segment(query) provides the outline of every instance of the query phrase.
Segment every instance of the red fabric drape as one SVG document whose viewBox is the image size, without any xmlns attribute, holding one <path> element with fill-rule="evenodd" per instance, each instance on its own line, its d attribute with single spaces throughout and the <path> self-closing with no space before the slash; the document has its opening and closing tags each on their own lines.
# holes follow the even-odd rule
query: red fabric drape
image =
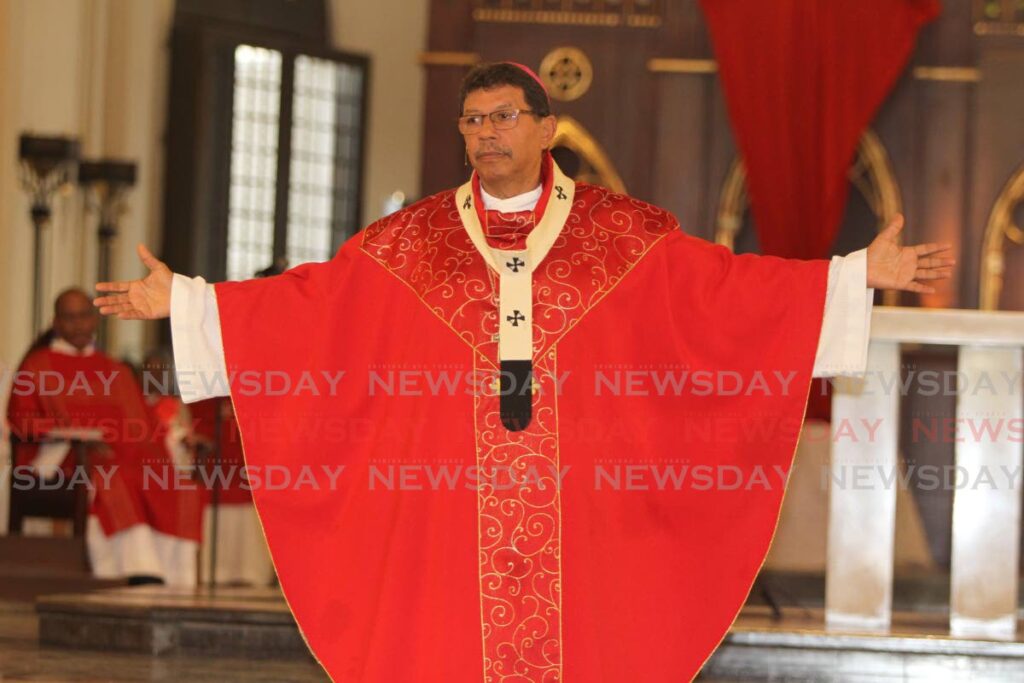
<svg viewBox="0 0 1024 683">
<path fill-rule="evenodd" d="M 848 188 L 846 174 L 860 137 L 901 72 L 911 52 L 919 28 L 941 11 L 937 0 L 701 0 L 709 24 L 732 125 L 748 174 L 748 188 L 762 253 L 793 258 L 822 258 L 828 255 L 843 214 Z"/>
<path fill-rule="evenodd" d="M 919 28 L 940 13 L 939 0 L 700 0 L 710 28 L 734 134 L 747 170 L 748 191 L 762 253 L 792 258 L 827 258 L 843 216 L 848 190 L 847 172 L 861 135 L 893 85 L 911 53 Z M 830 396 L 819 379 L 810 391 L 808 417 L 830 419 Z"/>
</svg>

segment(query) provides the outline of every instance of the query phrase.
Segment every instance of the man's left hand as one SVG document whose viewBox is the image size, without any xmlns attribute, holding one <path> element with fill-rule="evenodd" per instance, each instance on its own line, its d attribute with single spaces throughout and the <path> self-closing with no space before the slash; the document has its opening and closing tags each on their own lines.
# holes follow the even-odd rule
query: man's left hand
<svg viewBox="0 0 1024 683">
<path fill-rule="evenodd" d="M 950 244 L 931 243 L 902 247 L 897 239 L 904 226 L 904 217 L 898 213 L 867 248 L 867 287 L 872 288 L 902 290 L 920 293 L 935 293 L 935 288 L 928 282 L 949 278 L 956 260 L 945 255 L 951 248 Z"/>
</svg>

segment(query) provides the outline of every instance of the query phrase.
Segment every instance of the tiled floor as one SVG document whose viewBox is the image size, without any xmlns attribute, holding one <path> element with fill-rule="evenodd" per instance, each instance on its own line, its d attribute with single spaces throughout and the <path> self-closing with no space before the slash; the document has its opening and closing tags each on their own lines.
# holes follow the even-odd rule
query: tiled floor
<svg viewBox="0 0 1024 683">
<path fill-rule="evenodd" d="M 192 657 L 154 657 L 143 655 L 61 649 L 41 648 L 37 643 L 37 621 L 33 606 L 27 603 L 0 602 L 0 681 L 7 683 L 14 681 L 31 681 L 37 683 L 123 683 L 147 681 L 205 683 L 291 683 L 324 682 L 329 680 L 316 664 L 303 662 L 283 662 L 220 658 L 213 659 Z"/>
</svg>

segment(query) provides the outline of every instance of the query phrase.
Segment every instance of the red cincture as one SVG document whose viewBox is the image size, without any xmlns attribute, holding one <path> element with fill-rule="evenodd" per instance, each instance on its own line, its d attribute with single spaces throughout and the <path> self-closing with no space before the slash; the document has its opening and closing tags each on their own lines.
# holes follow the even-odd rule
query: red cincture
<svg viewBox="0 0 1024 683">
<path fill-rule="evenodd" d="M 629 209 L 623 212 L 622 198 L 598 187 L 578 183 L 571 214 L 548 255 L 534 272 L 533 334 L 535 387 L 532 422 L 523 431 L 511 432 L 500 423 L 498 395 L 478 395 L 474 401 L 477 459 L 481 474 L 478 495 L 480 599 L 485 681 L 562 681 L 561 499 L 557 484 L 561 467 L 558 448 L 557 343 L 660 239 L 678 226 L 667 212 L 639 201 L 627 200 Z M 362 250 L 405 283 L 471 348 L 475 371 L 497 372 L 498 281 L 474 247 L 460 221 L 453 191 L 424 200 L 421 206 L 384 219 L 365 229 Z M 523 241 L 534 221 L 506 214 L 493 239 Z M 542 203 L 546 207 L 551 181 L 546 179 Z"/>
</svg>

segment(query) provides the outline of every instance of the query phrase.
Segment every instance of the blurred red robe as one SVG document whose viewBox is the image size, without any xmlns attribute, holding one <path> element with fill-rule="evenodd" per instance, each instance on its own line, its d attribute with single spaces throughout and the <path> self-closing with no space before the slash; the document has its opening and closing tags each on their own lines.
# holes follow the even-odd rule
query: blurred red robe
<svg viewBox="0 0 1024 683">
<path fill-rule="evenodd" d="M 218 504 L 247 505 L 252 503 L 252 497 L 245 475 L 245 464 L 238 427 L 230 402 L 222 397 L 194 403 L 190 408 L 196 434 L 205 438 L 210 445 L 210 451 L 200 468 L 205 487 L 204 505 L 210 505 L 213 500 L 215 487 Z M 215 464 L 213 450 L 220 448 L 218 460 Z"/>
<path fill-rule="evenodd" d="M 54 429 L 100 429 L 108 454 L 90 447 L 91 484 L 96 489 L 88 511 L 98 519 L 102 534 L 108 538 L 143 524 L 166 536 L 197 543 L 200 537 L 201 493 L 199 488 L 178 474 L 165 445 L 166 430 L 145 400 L 132 369 L 97 350 L 87 355 L 69 355 L 46 347 L 30 352 L 16 373 L 7 412 L 13 434 L 25 441 L 43 440 Z M 19 444 L 15 452 L 15 466 L 30 467 L 40 451 L 36 443 Z M 59 466 L 64 480 L 82 481 L 82 475 L 76 476 L 77 457 L 72 450 Z M 103 565 L 132 567 L 134 558 L 104 558 Z M 185 570 L 187 583 L 194 572 Z M 116 546 L 104 543 L 103 548 L 113 550 Z M 92 557 L 95 571 L 98 558 Z M 101 476 L 96 468 L 104 468 Z"/>
</svg>

